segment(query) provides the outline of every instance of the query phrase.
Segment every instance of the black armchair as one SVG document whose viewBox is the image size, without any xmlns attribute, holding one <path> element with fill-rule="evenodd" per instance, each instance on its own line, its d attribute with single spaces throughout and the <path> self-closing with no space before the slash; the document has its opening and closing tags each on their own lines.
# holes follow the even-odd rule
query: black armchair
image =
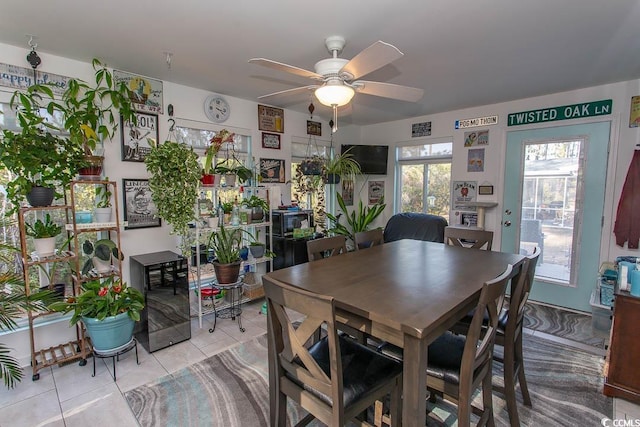
<svg viewBox="0 0 640 427">
<path fill-rule="evenodd" d="M 444 242 L 444 230 L 448 223 L 446 219 L 440 216 L 421 213 L 413 213 L 407 212 L 393 215 L 388 221 L 384 230 L 384 241 L 389 242 L 402 239 L 408 239 L 439 242 Z"/>
</svg>

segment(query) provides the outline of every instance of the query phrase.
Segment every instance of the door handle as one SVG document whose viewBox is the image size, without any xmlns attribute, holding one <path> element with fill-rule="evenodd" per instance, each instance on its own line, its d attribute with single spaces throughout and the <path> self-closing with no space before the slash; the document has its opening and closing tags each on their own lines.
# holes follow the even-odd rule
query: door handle
<svg viewBox="0 0 640 427">
<path fill-rule="evenodd" d="M 503 223 L 505 227 L 510 227 L 511 225 L 511 221 L 507 220 L 508 221 L 504 221 L 504 223 Z"/>
<path fill-rule="evenodd" d="M 511 215 L 512 211 L 510 209 L 506 209 L 505 212 L 506 215 Z"/>
</svg>

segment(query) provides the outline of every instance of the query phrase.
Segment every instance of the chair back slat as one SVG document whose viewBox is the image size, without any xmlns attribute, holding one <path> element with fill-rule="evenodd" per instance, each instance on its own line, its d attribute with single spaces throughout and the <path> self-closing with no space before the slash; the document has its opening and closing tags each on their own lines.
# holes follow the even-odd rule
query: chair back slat
<svg viewBox="0 0 640 427">
<path fill-rule="evenodd" d="M 509 306 L 509 317 L 507 321 L 507 330 L 510 325 L 517 328 L 524 320 L 524 311 L 532 286 L 534 280 L 536 267 L 541 251 L 539 247 L 536 247 L 533 253 L 525 259 L 521 272 L 511 292 L 511 298 Z M 512 313 L 516 313 L 512 320 Z"/>
<path fill-rule="evenodd" d="M 483 285 L 479 301 L 467 334 L 461 367 L 461 373 L 460 378 L 468 378 L 472 380 L 474 376 L 473 373 L 478 369 L 491 362 L 493 351 L 493 346 L 498 325 L 498 314 L 502 308 L 507 284 L 513 277 L 515 273 L 512 266 L 508 265 L 505 271 L 499 276 Z M 463 372 L 469 374 L 464 376 Z M 487 314 L 488 319 L 484 320 Z"/>
<path fill-rule="evenodd" d="M 492 247 L 493 233 L 492 231 L 446 226 L 444 233 L 444 243 L 452 246 L 456 246 L 475 249 L 484 249 L 490 251 Z"/>
<path fill-rule="evenodd" d="M 354 237 L 355 249 L 357 250 L 369 248 L 373 246 L 380 245 L 384 243 L 383 232 L 381 228 L 372 230 L 357 232 Z"/>
<path fill-rule="evenodd" d="M 307 251 L 309 262 L 314 261 L 328 257 L 339 255 L 347 252 L 346 243 L 346 238 L 343 236 L 333 236 L 324 238 L 311 240 L 307 241 Z"/>
</svg>

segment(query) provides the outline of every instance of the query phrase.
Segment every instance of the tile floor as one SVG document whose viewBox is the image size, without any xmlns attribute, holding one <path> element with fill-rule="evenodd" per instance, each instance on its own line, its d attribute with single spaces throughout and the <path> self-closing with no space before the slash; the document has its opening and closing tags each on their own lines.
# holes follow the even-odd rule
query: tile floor
<svg viewBox="0 0 640 427">
<path fill-rule="evenodd" d="M 212 315 L 203 317 L 203 329 L 199 328 L 197 318 L 192 319 L 192 336 L 189 340 L 150 354 L 139 344 L 138 348 L 140 365 L 136 365 L 134 350 L 124 354 L 116 364 L 117 382 L 113 381 L 111 359 L 96 359 L 96 376 L 92 378 L 93 358 L 83 368 L 75 362 L 66 366 L 47 368 L 40 371 L 40 380 L 31 382 L 31 371 L 26 367 L 23 381 L 12 390 L 0 389 L 0 427 L 107 426 L 129 427 L 139 426 L 124 398 L 123 393 L 160 377 L 181 369 L 241 342 L 249 340 L 266 332 L 266 316 L 260 313 L 262 299 L 243 305 L 242 322 L 245 332 L 240 332 L 237 322 L 230 319 L 218 319 L 215 332 L 211 334 L 207 331 L 213 326 Z"/>
<path fill-rule="evenodd" d="M 190 340 L 150 354 L 142 346 L 138 345 L 140 365 L 136 365 L 134 352 L 125 353 L 116 365 L 117 381 L 113 382 L 111 359 L 96 359 L 96 377 L 91 377 L 93 359 L 89 360 L 86 366 L 80 367 L 77 363 L 40 370 L 40 380 L 34 382 L 30 380 L 31 374 L 29 370 L 25 370 L 25 379 L 13 390 L 0 389 L 0 427 L 42 427 L 106 425 L 122 427 L 139 426 L 122 394 L 127 391 L 190 365 L 241 342 L 246 341 L 266 332 L 266 316 L 259 313 L 262 300 L 243 305 L 242 323 L 246 331 L 241 333 L 236 322 L 229 319 L 219 319 L 214 333 L 210 334 L 207 330 L 213 326 L 211 315 L 203 317 L 203 329 L 198 328 L 198 318 L 192 319 L 192 336 Z M 640 406 L 616 398 L 614 405 L 614 419 L 640 420 Z M 528 333 L 568 344 L 600 354 L 600 349 L 529 330 Z"/>
</svg>

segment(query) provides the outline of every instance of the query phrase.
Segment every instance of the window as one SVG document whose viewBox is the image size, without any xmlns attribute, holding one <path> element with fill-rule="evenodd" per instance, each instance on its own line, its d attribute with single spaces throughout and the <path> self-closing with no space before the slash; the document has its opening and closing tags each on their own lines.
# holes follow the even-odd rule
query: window
<svg viewBox="0 0 640 427">
<path fill-rule="evenodd" d="M 396 148 L 396 212 L 418 212 L 438 215 L 448 218 L 450 206 L 450 185 L 452 150 L 453 144 L 449 138 L 445 141 L 437 141 L 412 145 L 403 145 Z"/>
</svg>

